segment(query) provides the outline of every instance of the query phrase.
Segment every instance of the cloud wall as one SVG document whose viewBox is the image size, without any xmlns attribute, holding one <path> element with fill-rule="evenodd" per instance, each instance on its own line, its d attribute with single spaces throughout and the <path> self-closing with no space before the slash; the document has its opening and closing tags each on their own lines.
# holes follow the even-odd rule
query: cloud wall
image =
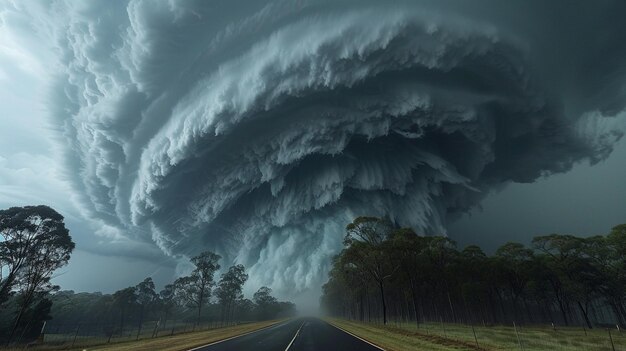
<svg viewBox="0 0 626 351">
<path fill-rule="evenodd" d="M 549 31 L 558 14 L 556 5 L 519 1 L 508 8 L 483 0 L 469 9 L 461 2 L 272 1 L 131 1 L 101 2 L 56 1 L 49 4 L 14 5 L 14 11 L 30 13 L 34 25 L 51 46 L 49 111 L 63 157 L 64 172 L 87 217 L 102 224 L 100 235 L 149 243 L 182 260 L 207 248 L 218 252 L 229 262 L 243 263 L 250 269 L 251 285 L 268 284 L 284 296 L 317 288 L 324 279 L 329 259 L 340 250 L 345 225 L 358 215 L 388 216 L 401 226 L 411 226 L 424 235 L 446 233 L 446 223 L 478 204 L 489 191 L 513 182 L 530 182 L 552 173 L 568 171 L 574 163 L 586 160 L 594 163 L 606 158 L 624 131 L 623 118 L 616 117 L 624 108 L 626 89 L 625 46 L 616 33 L 625 26 L 614 14 L 626 6 L 618 1 L 579 6 L 598 17 L 596 28 L 586 25 L 590 20 L 574 11 Z M 529 28 L 528 21 L 534 21 L 545 35 L 539 36 Z"/>
</svg>

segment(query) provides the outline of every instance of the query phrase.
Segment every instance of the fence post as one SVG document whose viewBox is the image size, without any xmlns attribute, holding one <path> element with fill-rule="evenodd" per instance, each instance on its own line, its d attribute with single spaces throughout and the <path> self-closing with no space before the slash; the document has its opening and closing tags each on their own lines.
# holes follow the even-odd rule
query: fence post
<svg viewBox="0 0 626 351">
<path fill-rule="evenodd" d="M 48 321 L 44 321 L 42 328 L 40 332 L 40 334 L 37 340 L 39 343 L 43 343 L 45 338 L 45 334 L 44 333 L 47 322 Z"/>
<path fill-rule="evenodd" d="M 74 347 L 77 337 L 80 327 L 80 324 L 78 324 L 76 329 L 74 337 L 72 342 L 71 347 Z"/>
<path fill-rule="evenodd" d="M 517 330 L 517 328 L 514 320 L 513 323 L 513 324 L 516 335 L 518 340 L 518 344 L 519 344 L 521 350 L 524 350 L 519 334 Z"/>
<path fill-rule="evenodd" d="M 609 328 L 607 328 L 612 349 L 612 351 L 615 351 L 615 348 L 611 333 L 611 329 Z"/>
</svg>

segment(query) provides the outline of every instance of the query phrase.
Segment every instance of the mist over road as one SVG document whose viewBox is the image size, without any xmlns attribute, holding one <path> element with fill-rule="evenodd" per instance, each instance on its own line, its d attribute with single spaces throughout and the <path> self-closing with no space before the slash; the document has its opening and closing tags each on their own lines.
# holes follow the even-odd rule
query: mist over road
<svg viewBox="0 0 626 351">
<path fill-rule="evenodd" d="M 313 351 L 317 350 L 332 351 L 377 351 L 381 350 L 317 318 L 298 318 L 238 337 L 224 341 L 193 349 L 193 351 L 243 351 L 247 350 L 262 351 Z"/>
</svg>

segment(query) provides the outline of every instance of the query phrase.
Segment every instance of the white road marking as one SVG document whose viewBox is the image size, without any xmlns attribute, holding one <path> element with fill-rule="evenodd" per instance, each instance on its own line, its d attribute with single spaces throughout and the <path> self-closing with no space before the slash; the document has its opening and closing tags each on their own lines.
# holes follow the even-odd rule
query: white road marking
<svg viewBox="0 0 626 351">
<path fill-rule="evenodd" d="M 203 348 L 218 344 L 224 342 L 237 338 L 251 334 L 257 332 L 270 328 L 274 327 L 281 326 L 288 323 L 290 321 L 286 321 L 286 322 L 267 326 L 260 329 L 254 330 L 249 332 L 224 339 L 204 345 L 189 349 L 186 351 L 192 351 L 199 350 Z"/>
<path fill-rule="evenodd" d="M 288 351 L 297 337 L 302 327 L 304 326 L 305 322 L 303 322 L 301 326 L 299 328 L 294 336 L 291 341 L 286 348 L 285 351 Z"/>
<path fill-rule="evenodd" d="M 354 334 L 349 332 L 346 330 L 335 325 L 331 323 L 325 322 L 340 330 L 362 341 L 380 350 L 385 351 L 384 349 L 379 346 L 372 343 Z"/>
</svg>

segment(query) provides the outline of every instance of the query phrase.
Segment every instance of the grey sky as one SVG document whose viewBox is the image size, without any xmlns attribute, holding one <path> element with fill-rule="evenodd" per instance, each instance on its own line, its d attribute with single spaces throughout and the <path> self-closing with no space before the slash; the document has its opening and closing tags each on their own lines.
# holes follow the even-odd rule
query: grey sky
<svg viewBox="0 0 626 351">
<path fill-rule="evenodd" d="M 608 233 L 613 226 L 626 222 L 626 181 L 626 142 L 622 140 L 608 159 L 594 166 L 583 164 L 577 165 L 568 173 L 553 175 L 531 184 L 511 184 L 500 192 L 495 192 L 482 202 L 482 209 L 477 209 L 449 226 L 449 235 L 462 247 L 472 244 L 478 244 L 491 253 L 499 246 L 510 240 L 529 244 L 533 236 L 556 233 L 586 236 Z"/>
<path fill-rule="evenodd" d="M 247 292 L 263 284 L 272 286 L 281 295 L 315 296 L 326 275 L 329 259 L 340 249 L 344 225 L 357 215 L 385 215 L 424 234 L 447 232 L 462 245 L 475 242 L 490 250 L 508 240 L 528 241 L 535 234 L 563 232 L 582 235 L 600 233 L 625 220 L 626 141 L 617 142 L 626 130 L 626 84 L 624 22 L 616 13 L 626 9 L 624 2 L 473 1 L 396 1 L 384 7 L 375 1 L 277 1 L 155 2 L 0 1 L 0 207 L 47 203 L 64 214 L 78 248 L 71 262 L 55 279 L 66 288 L 111 291 L 135 283 L 150 274 L 161 284 L 188 268 L 188 257 L 208 248 L 224 256 L 223 266 L 243 262 L 251 276 Z"/>
</svg>

